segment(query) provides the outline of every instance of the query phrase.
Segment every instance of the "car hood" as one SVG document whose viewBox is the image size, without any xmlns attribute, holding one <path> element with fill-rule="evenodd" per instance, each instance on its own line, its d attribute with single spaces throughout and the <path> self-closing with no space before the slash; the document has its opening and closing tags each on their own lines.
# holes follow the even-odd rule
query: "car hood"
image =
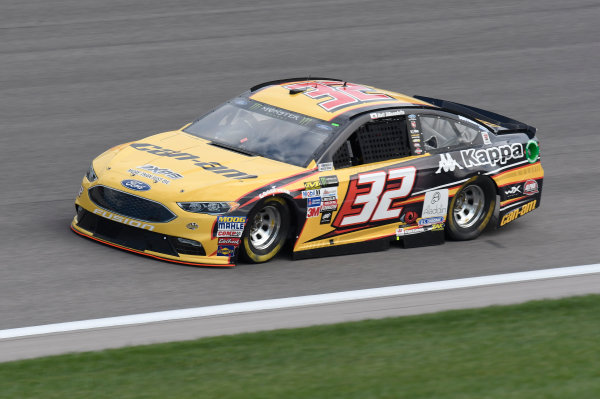
<svg viewBox="0 0 600 399">
<path fill-rule="evenodd" d="M 136 180 L 147 184 L 151 188 L 140 194 L 146 197 L 164 194 L 174 201 L 215 201 L 234 200 L 273 181 L 301 172 L 307 169 L 258 156 L 250 156 L 212 145 L 207 141 L 180 131 L 175 131 L 152 136 L 121 146 L 118 152 L 108 160 L 104 160 L 99 157 L 95 162 L 95 167 L 100 179 L 99 183 L 132 190 L 124 184 L 125 180 Z"/>
</svg>

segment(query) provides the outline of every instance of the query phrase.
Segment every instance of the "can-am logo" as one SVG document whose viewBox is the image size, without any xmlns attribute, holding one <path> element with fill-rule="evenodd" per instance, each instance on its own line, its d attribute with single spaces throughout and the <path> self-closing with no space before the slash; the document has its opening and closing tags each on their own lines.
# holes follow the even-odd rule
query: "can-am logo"
<svg viewBox="0 0 600 399">
<path fill-rule="evenodd" d="M 498 164 L 505 165 L 510 159 L 518 159 L 524 156 L 523 146 L 519 142 L 511 145 L 501 145 L 501 146 L 484 149 L 469 149 L 461 151 L 462 160 L 465 167 L 488 165 L 494 166 Z"/>
<path fill-rule="evenodd" d="M 151 187 L 147 184 L 138 180 L 128 179 L 127 180 L 123 180 L 121 183 L 123 186 L 132 190 L 139 191 L 146 191 L 150 190 Z"/>
</svg>

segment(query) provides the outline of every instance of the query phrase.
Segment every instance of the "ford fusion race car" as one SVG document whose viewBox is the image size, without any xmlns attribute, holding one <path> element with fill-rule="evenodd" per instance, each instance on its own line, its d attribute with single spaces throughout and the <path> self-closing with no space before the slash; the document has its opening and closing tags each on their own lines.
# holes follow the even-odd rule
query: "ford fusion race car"
<svg viewBox="0 0 600 399">
<path fill-rule="evenodd" d="M 70 227 L 80 235 L 133 252 L 183 264 L 211 266 L 234 266 L 240 257 L 254 263 L 269 261 L 290 241 L 294 259 L 387 249 L 397 239 L 406 247 L 440 244 L 446 239 L 467 240 L 476 238 L 488 225 L 502 227 L 540 206 L 543 177 L 535 128 L 496 113 L 448 101 L 420 96 L 410 96 L 331 78 L 300 78 L 267 82 L 254 87 L 180 129 L 115 146 L 93 160 L 76 199 L 76 214 Z"/>
</svg>

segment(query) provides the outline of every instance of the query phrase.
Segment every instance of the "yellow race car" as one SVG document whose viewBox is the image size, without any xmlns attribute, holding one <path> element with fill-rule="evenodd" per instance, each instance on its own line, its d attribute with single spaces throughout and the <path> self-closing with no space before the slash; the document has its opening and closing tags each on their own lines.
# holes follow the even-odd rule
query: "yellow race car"
<svg viewBox="0 0 600 399">
<path fill-rule="evenodd" d="M 254 87 L 180 129 L 112 147 L 92 161 L 75 202 L 76 213 L 70 228 L 84 237 L 136 253 L 183 264 L 207 266 L 234 266 L 240 257 L 254 263 L 269 261 L 290 241 L 294 259 L 382 250 L 398 239 L 407 247 L 440 244 L 447 238 L 465 240 L 476 238 L 490 223 L 500 227 L 540 206 L 543 177 L 535 128 L 509 118 L 485 110 L 433 98 L 406 95 L 331 78 L 299 78 L 267 82 Z"/>
</svg>

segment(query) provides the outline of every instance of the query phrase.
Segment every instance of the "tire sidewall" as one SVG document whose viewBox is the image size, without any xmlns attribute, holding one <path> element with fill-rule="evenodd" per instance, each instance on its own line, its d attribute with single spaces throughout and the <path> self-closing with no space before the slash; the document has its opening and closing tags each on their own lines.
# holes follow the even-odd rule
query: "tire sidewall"
<svg viewBox="0 0 600 399">
<path fill-rule="evenodd" d="M 496 199 L 496 190 L 493 182 L 486 178 L 475 177 L 466 182 L 457 192 L 453 197 L 448 208 L 447 223 L 446 233 L 449 238 L 455 240 L 471 240 L 479 236 L 489 223 L 493 216 Z M 472 226 L 465 228 L 458 226 L 454 216 L 454 208 L 456 200 L 461 192 L 470 185 L 476 185 L 482 189 L 484 194 L 484 212 L 478 221 Z"/>
<path fill-rule="evenodd" d="M 290 226 L 290 217 L 285 200 L 279 197 L 269 197 L 258 203 L 249 213 L 247 227 L 242 239 L 242 245 L 243 249 L 242 253 L 245 260 L 252 263 L 260 263 L 268 261 L 276 255 L 281 249 L 285 243 Z M 255 248 L 252 244 L 250 238 L 250 229 L 252 221 L 258 212 L 266 206 L 274 206 L 280 214 L 281 222 L 277 236 L 273 243 L 266 248 L 261 250 Z"/>
</svg>

